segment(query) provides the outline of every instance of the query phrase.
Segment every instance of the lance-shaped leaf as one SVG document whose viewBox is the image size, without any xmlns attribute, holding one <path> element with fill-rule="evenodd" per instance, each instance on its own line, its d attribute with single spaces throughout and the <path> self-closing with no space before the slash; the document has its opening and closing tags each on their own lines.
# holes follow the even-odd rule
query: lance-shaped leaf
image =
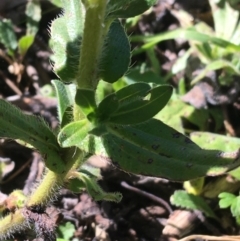
<svg viewBox="0 0 240 241">
<path fill-rule="evenodd" d="M 148 9 L 157 2 L 155 1 L 157 0 L 120 0 L 122 1 L 116 0 L 111 0 L 108 2 L 107 9 L 107 17 L 110 18 L 126 18 L 133 17 L 142 13 Z"/>
<path fill-rule="evenodd" d="M 137 83 L 129 85 L 121 89 L 116 92 L 117 98 L 119 100 L 119 104 L 122 106 L 129 104 L 129 102 L 131 102 L 141 99 L 147 95 L 151 89 L 152 88 L 148 85 L 150 84 L 139 82 L 141 83 Z"/>
<path fill-rule="evenodd" d="M 113 93 L 104 98 L 99 104 L 97 108 L 97 114 L 99 122 L 103 122 L 109 119 L 110 116 L 114 113 L 118 111 L 119 107 L 123 107 L 127 106 L 132 102 L 141 100 L 148 94 L 151 89 L 151 88 L 148 84 L 144 83 L 137 83 L 135 84 L 129 85 L 121 89 L 115 93 Z"/>
<path fill-rule="evenodd" d="M 89 194 L 96 200 L 105 200 L 109 201 L 120 202 L 122 198 L 122 195 L 119 193 L 118 192 L 114 193 L 106 192 L 101 188 L 97 182 L 97 180 L 91 176 L 83 172 L 80 172 L 74 175 L 85 184 L 85 187 Z"/>
<path fill-rule="evenodd" d="M 109 122 L 113 123 L 122 124 L 135 124 L 143 122 L 148 120 L 154 116 L 166 105 L 170 98 L 172 93 L 172 87 L 168 85 L 162 85 L 164 86 L 159 86 L 152 89 L 147 93 L 145 94 L 150 94 L 150 96 L 149 100 L 141 98 L 138 98 L 131 102 L 119 108 L 116 112 L 112 114 L 109 120 Z"/>
<path fill-rule="evenodd" d="M 79 121 L 73 122 L 65 126 L 60 132 L 58 136 L 58 141 L 62 147 L 65 147 L 78 146 L 81 142 L 87 135 L 89 131 L 92 127 L 91 123 L 86 119 L 84 119 Z"/>
<path fill-rule="evenodd" d="M 19 54 L 23 57 L 25 55 L 32 44 L 34 40 L 34 36 L 32 35 L 26 35 L 22 37 L 21 37 L 18 42 Z"/>
<path fill-rule="evenodd" d="M 158 120 L 153 119 L 145 123 L 133 126 L 124 126 L 114 125 L 108 126 L 108 135 L 106 131 L 101 138 L 93 135 L 88 135 L 78 147 L 91 154 L 96 154 L 106 159 L 125 171 L 131 173 L 152 176 L 162 177 L 176 181 L 183 181 L 197 178 L 203 176 L 211 176 L 224 174 L 240 165 L 240 156 L 238 151 L 234 152 L 223 152 L 215 150 L 203 150 L 189 139 L 185 136 L 173 129 Z M 123 133 L 119 133 L 124 129 Z"/>
<path fill-rule="evenodd" d="M 51 34 L 50 45 L 54 53 L 52 57 L 54 64 L 54 69 L 55 73 L 59 76 L 62 81 L 69 82 L 74 81 L 76 78 L 78 68 L 80 52 L 80 45 L 82 36 L 83 28 L 83 23 L 82 8 L 81 1 L 77 0 L 73 0 L 69 1 L 67 0 L 63 0 L 64 14 L 60 17 L 56 19 L 52 22 L 51 29 Z"/>
<path fill-rule="evenodd" d="M 130 57 L 131 53 L 129 41 L 124 29 L 119 20 L 115 20 L 111 25 L 105 40 L 102 53 L 100 58 L 99 69 L 99 77 L 103 80 L 110 83 L 114 83 L 120 78 L 127 72 L 130 62 Z"/>
<path fill-rule="evenodd" d="M 0 137 L 14 139 L 19 139 L 29 144 L 39 150 L 43 156 L 45 160 L 46 166 L 50 169 L 60 173 L 64 172 L 65 166 L 60 156 L 61 152 L 55 136 L 43 119 L 36 116 L 27 115 L 20 111 L 20 110 L 4 100 L 0 100 Z"/>
<path fill-rule="evenodd" d="M 79 180 L 78 176 L 82 173 L 86 175 L 93 180 L 100 180 L 102 177 L 100 168 L 94 167 L 85 163 L 83 163 L 80 168 L 79 172 L 71 173 L 73 174 L 68 180 L 65 185 L 67 188 L 73 192 L 78 193 L 83 192 L 86 187 L 85 181 L 84 183 L 81 177 Z"/>
<path fill-rule="evenodd" d="M 114 93 L 105 97 L 99 104 L 97 110 L 97 117 L 98 115 L 99 122 L 103 122 L 108 119 L 111 114 L 117 111 L 119 106 L 119 102 L 115 93 Z"/>
<path fill-rule="evenodd" d="M 204 150 L 202 149 L 185 136 L 156 119 L 152 119 L 139 125 L 126 126 L 109 124 L 106 126 L 108 133 L 101 137 L 109 159 L 120 168 L 127 172 L 149 176 L 154 176 L 161 177 L 177 181 L 181 181 L 193 179 L 204 176 L 209 176 L 220 175 L 240 166 L 240 155 L 239 151 L 233 152 L 224 152 L 216 150 Z M 104 157 L 104 152 L 99 154 Z"/>
<path fill-rule="evenodd" d="M 191 28 L 183 29 L 177 29 L 163 33 L 158 34 L 153 36 L 133 36 L 130 41 L 137 42 L 142 41 L 146 42 L 145 44 L 141 46 L 142 47 L 133 51 L 133 54 L 137 54 L 142 52 L 154 46 L 160 42 L 166 40 L 178 38 L 184 38 L 188 40 L 192 40 L 197 41 L 203 43 L 210 43 L 219 47 L 223 48 L 227 51 L 228 55 L 230 53 L 235 53 L 235 52 L 240 50 L 240 46 L 229 41 L 223 40 L 225 39 L 215 37 L 205 34 L 201 33 L 190 27 Z"/>
</svg>

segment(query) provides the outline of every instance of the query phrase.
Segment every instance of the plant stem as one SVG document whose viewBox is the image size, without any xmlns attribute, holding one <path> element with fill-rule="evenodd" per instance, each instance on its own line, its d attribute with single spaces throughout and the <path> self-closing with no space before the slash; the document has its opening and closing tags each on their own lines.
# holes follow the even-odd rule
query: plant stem
<svg viewBox="0 0 240 241">
<path fill-rule="evenodd" d="M 66 150 L 65 154 L 63 157 L 64 160 L 66 160 L 66 172 L 62 175 L 52 172 L 54 171 L 47 170 L 45 175 L 39 186 L 35 189 L 28 199 L 26 203 L 27 208 L 28 207 L 41 205 L 45 205 L 55 197 L 60 187 L 67 181 L 69 174 L 70 170 L 77 168 L 77 164 L 80 165 L 82 161 L 82 153 L 79 149 L 73 148 L 69 148 L 71 149 Z M 22 214 L 22 209 L 19 209 L 14 212 L 8 215 L 2 219 L 0 219 L 0 241 L 16 231 L 18 231 L 23 228 L 25 223 L 27 223 L 26 218 Z"/>
<path fill-rule="evenodd" d="M 46 174 L 40 184 L 32 194 L 27 202 L 27 206 L 31 206 L 42 205 L 46 203 L 53 198 L 54 195 L 59 189 L 63 184 L 64 179 L 63 178 L 63 177 L 58 174 L 53 172 L 53 171 L 48 170 Z"/>
<path fill-rule="evenodd" d="M 81 52 L 79 64 L 79 72 L 77 80 L 77 84 L 78 88 L 82 88 L 91 89 L 95 90 L 98 82 L 97 78 L 98 66 L 99 59 L 101 52 L 103 44 L 105 34 L 105 26 L 104 22 L 105 16 L 105 11 L 107 3 L 107 0 L 89 0 L 86 9 L 86 13 L 84 30 L 83 39 L 81 45 Z"/>
<path fill-rule="evenodd" d="M 54 198 L 54 194 L 56 194 L 59 189 L 59 187 L 63 185 L 64 179 L 64 177 L 49 170 L 47 170 L 47 174 L 44 177 L 40 184 L 32 194 L 27 201 L 26 206 L 30 207 L 31 206 L 42 206 Z M 12 213 L 0 220 L 0 240 L 2 240 L 16 231 L 19 231 L 24 228 L 24 223 L 28 223 L 26 219 L 23 215 L 22 213 L 22 209 L 20 209 Z"/>
<path fill-rule="evenodd" d="M 102 49 L 104 40 L 109 24 L 104 24 L 105 16 L 105 11 L 108 0 L 86 0 L 87 4 L 83 39 L 81 45 L 81 54 L 78 68 L 79 70 L 77 81 L 77 87 L 95 90 L 98 83 L 98 64 Z M 27 207 L 42 205 L 44 205 L 53 199 L 62 185 L 67 181 L 71 171 L 76 169 L 83 161 L 82 153 L 79 149 L 73 148 L 67 150 L 63 158 L 66 164 L 66 172 L 63 174 L 58 174 L 48 169 L 44 177 L 37 188 L 35 189 L 26 202 Z M 0 220 L 0 239 L 1 239 L 9 235 L 15 231 L 23 228 L 23 224 L 28 222 L 22 213 L 22 209 L 19 209 Z M 74 121 L 78 120 L 84 117 L 79 107 L 75 103 L 74 108 Z"/>
<path fill-rule="evenodd" d="M 1 219 L 0 220 L 0 240 L 3 240 L 10 236 L 12 236 L 10 235 L 16 231 L 19 231 L 24 228 L 25 220 L 25 219 L 21 212 L 21 209 L 17 210 L 16 210 L 14 214 L 10 214 Z"/>
<path fill-rule="evenodd" d="M 64 156 L 63 158 L 67 164 L 66 167 L 66 171 L 65 173 L 61 175 L 49 170 L 47 170 L 47 172 L 40 184 L 32 194 L 29 198 L 26 204 L 28 206 L 34 206 L 47 203 L 48 202 L 53 199 L 55 194 L 58 192 L 59 188 L 63 185 L 67 178 L 68 174 L 71 169 L 76 168 L 76 163 L 80 164 L 82 160 L 82 154 L 80 150 L 75 148 L 71 148 L 66 151 Z"/>
</svg>

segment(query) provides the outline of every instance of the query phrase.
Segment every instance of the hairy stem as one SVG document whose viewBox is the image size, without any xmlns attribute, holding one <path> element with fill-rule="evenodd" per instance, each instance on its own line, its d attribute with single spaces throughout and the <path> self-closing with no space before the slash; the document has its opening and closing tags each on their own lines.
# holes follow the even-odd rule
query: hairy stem
<svg viewBox="0 0 240 241">
<path fill-rule="evenodd" d="M 29 198 L 26 204 L 28 206 L 33 206 L 48 203 L 46 202 L 52 201 L 51 200 L 59 189 L 63 185 L 67 178 L 69 171 L 74 168 L 77 168 L 76 163 L 80 164 L 82 161 L 82 154 L 80 150 L 78 149 L 72 148 L 67 150 L 63 158 L 67 164 L 66 167 L 66 172 L 63 173 L 65 174 L 58 174 L 52 171 L 48 170 L 42 181 Z"/>
<path fill-rule="evenodd" d="M 97 74 L 98 70 L 98 64 L 102 49 L 104 40 L 109 24 L 104 24 L 105 16 L 105 11 L 108 0 L 85 0 L 86 12 L 83 40 L 82 39 L 80 60 L 78 68 L 79 70 L 77 81 L 77 87 L 95 90 L 97 86 L 98 82 Z M 35 189 L 26 202 L 27 207 L 42 205 L 47 203 L 52 200 L 61 186 L 67 181 L 70 173 L 81 165 L 83 161 L 83 154 L 79 149 L 73 148 L 66 151 L 64 157 L 62 158 L 66 164 L 66 171 L 62 174 L 58 174 L 48 169 L 46 173 L 38 187 Z M 15 212 L 8 215 L 4 218 L 0 220 L 0 239 L 11 235 L 14 231 L 22 229 L 24 224 L 28 223 L 28 221 L 22 214 L 22 209 L 20 209 Z M 74 120 L 81 120 L 84 116 L 81 111 L 80 107 L 75 104 L 74 107 Z"/>
<path fill-rule="evenodd" d="M 63 174 L 58 174 L 48 169 L 39 186 L 35 189 L 26 202 L 26 206 L 28 207 L 41 205 L 45 205 L 54 198 L 58 191 L 61 186 L 67 181 L 70 171 L 77 168 L 83 160 L 83 156 L 81 150 L 74 148 L 66 150 L 65 154 L 63 158 L 66 162 L 66 172 Z M 22 208 L 12 213 L 0 220 L 0 240 L 4 239 L 14 233 L 14 232 L 24 228 L 24 226 L 27 222 L 26 218 L 22 214 Z"/>
<path fill-rule="evenodd" d="M 31 206 L 42 205 L 46 203 L 53 198 L 54 193 L 63 185 L 64 177 L 55 173 L 52 171 L 48 170 L 46 174 L 40 184 L 32 194 L 29 198 L 27 202 L 27 206 Z"/>
<path fill-rule="evenodd" d="M 26 224 L 24 216 L 22 214 L 21 209 L 17 210 L 16 210 L 14 214 L 10 214 L 6 216 L 0 220 L 0 240 L 2 240 L 8 238 L 12 233 L 16 231 L 20 231 L 20 229 L 23 229 L 25 224 Z"/>
<path fill-rule="evenodd" d="M 105 20 L 105 11 L 107 3 L 107 0 L 88 0 L 88 4 L 86 4 L 86 13 L 84 31 L 83 38 L 81 46 L 81 52 L 79 64 L 79 72 L 78 76 L 77 81 L 78 88 L 82 88 L 91 89 L 95 90 L 98 82 L 97 77 L 98 64 L 99 58 L 103 44 L 105 29 L 104 18 Z"/>
</svg>

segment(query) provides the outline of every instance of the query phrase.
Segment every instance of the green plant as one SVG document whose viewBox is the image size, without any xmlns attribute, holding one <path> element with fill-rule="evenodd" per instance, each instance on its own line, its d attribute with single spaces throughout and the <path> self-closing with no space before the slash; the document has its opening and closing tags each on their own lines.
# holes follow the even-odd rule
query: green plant
<svg viewBox="0 0 240 241">
<path fill-rule="evenodd" d="M 166 105 L 172 93 L 172 87 L 168 85 L 156 85 L 152 88 L 149 84 L 141 82 L 126 86 L 103 98 L 97 96 L 100 79 L 111 84 L 115 82 L 127 71 L 130 60 L 130 45 L 124 30 L 118 18 L 126 18 L 140 14 L 154 4 L 156 0 L 81 0 L 62 0 L 64 13 L 52 23 L 50 30 L 51 34 L 51 45 L 54 53 L 52 58 L 55 73 L 59 76 L 59 80 L 54 80 L 53 84 L 56 90 L 58 101 L 59 129 L 57 133 L 53 132 L 41 118 L 24 114 L 18 109 L 0 99 L 0 137 L 18 140 L 31 148 L 35 148 L 41 153 L 46 165 L 46 173 L 31 195 L 26 197 L 24 205 L 18 206 L 11 213 L 0 220 L 0 239 L 5 238 L 17 231 L 25 229 L 26 224 L 31 224 L 38 235 L 49 240 L 55 240 L 54 223 L 47 215 L 43 215 L 46 206 L 58 193 L 60 187 L 64 186 L 75 192 L 80 192 L 85 188 L 93 198 L 100 200 L 121 201 L 121 193 L 108 193 L 101 189 L 97 181 L 101 177 L 98 169 L 90 167 L 84 164 L 88 155 L 95 154 L 100 155 L 127 172 L 138 174 L 162 177 L 177 181 L 182 181 L 208 175 L 220 175 L 240 166 L 239 152 L 223 152 L 215 150 L 204 150 L 194 143 L 190 139 L 153 117 Z"/>
<path fill-rule="evenodd" d="M 6 54 L 1 51 L 0 52 L 1 57 L 4 58 L 9 65 L 9 72 L 17 76 L 17 83 L 21 82 L 22 75 L 24 71 L 24 67 L 23 63 L 26 53 L 33 43 L 38 30 L 38 24 L 41 18 L 41 11 L 40 2 L 37 0 L 31 0 L 27 2 L 25 13 L 27 18 L 26 23 L 26 30 L 25 34 L 18 39 L 17 35 L 15 34 L 13 22 L 9 19 L 0 19 L 0 43 L 2 43 L 6 49 Z M 21 90 L 16 89 L 17 94 L 21 94 Z"/>
<path fill-rule="evenodd" d="M 132 41 L 142 41 L 146 43 L 140 47 L 135 49 L 134 54 L 152 51 L 156 44 L 165 40 L 177 38 L 181 38 L 189 40 L 190 47 L 183 56 L 179 57 L 171 70 L 172 74 L 176 74 L 183 69 L 185 74 L 191 80 L 191 84 L 195 84 L 209 73 L 215 70 L 219 79 L 212 81 L 217 81 L 221 85 L 231 85 L 234 78 L 240 74 L 239 69 L 239 35 L 240 31 L 239 18 L 239 7 L 236 6 L 239 1 L 235 1 L 221 0 L 222 1 L 209 0 L 212 12 L 214 26 L 212 27 L 203 22 L 198 22 L 195 24 L 186 12 L 177 11 L 176 15 L 183 28 L 151 36 L 132 36 Z M 217 121 L 221 126 L 223 122 L 223 118 L 217 118 L 217 113 L 213 113 L 217 108 L 200 109 L 196 110 L 193 106 L 188 105 L 179 100 L 177 95 L 166 105 L 169 107 L 160 112 L 158 116 L 163 121 L 167 120 L 167 123 L 181 132 L 185 131 L 182 125 L 182 120 L 178 116 L 182 117 L 199 128 L 201 132 L 192 132 L 188 129 L 187 131 L 191 133 L 190 138 L 203 148 L 212 149 L 221 149 L 225 151 L 230 151 L 239 147 L 239 138 L 215 134 L 206 132 L 206 120 L 209 119 L 209 115 L 214 116 L 214 121 Z M 229 192 L 229 196 L 235 196 L 233 207 L 231 210 L 238 223 L 239 221 L 235 211 L 237 211 L 236 204 L 238 197 L 230 193 L 239 190 L 239 167 L 225 176 L 215 179 L 210 179 L 205 183 L 204 177 L 184 182 L 184 187 L 187 192 L 183 191 L 176 191 L 171 198 L 172 204 L 185 208 L 202 210 L 205 215 L 209 216 L 207 212 L 203 210 L 199 200 L 206 203 L 205 198 L 215 198 L 219 195 L 221 198 L 222 193 Z M 189 70 L 188 66 L 192 60 L 191 56 L 198 59 L 197 70 L 197 74 L 192 73 L 195 69 Z M 181 82 L 178 87 L 181 88 Z"/>
<path fill-rule="evenodd" d="M 76 232 L 74 225 L 72 223 L 68 222 L 66 222 L 63 226 L 63 224 L 59 226 L 57 230 L 58 236 L 58 237 L 57 241 L 66 241 L 71 240 L 69 239 L 73 237 L 75 230 Z"/>
<path fill-rule="evenodd" d="M 215 219 L 218 220 L 218 218 L 211 208 L 208 204 L 202 197 L 187 193 L 188 192 L 181 190 L 177 190 L 179 191 L 175 191 L 173 195 L 171 196 L 170 200 L 172 204 L 177 206 L 180 207 L 192 210 L 199 210 L 201 211 L 207 216 Z"/>
<path fill-rule="evenodd" d="M 233 75 L 240 76 L 239 65 L 239 53 L 240 49 L 239 44 L 239 35 L 240 31 L 239 16 L 239 12 L 235 7 L 231 7 L 229 3 L 234 4 L 237 2 L 225 0 L 217 1 L 213 0 L 209 0 L 210 5 L 212 10 L 212 14 L 214 23 L 214 29 L 202 21 L 194 24 L 190 17 L 185 12 L 178 15 L 179 20 L 182 25 L 182 28 L 180 28 L 151 36 L 132 36 L 131 40 L 135 42 L 144 42 L 144 45 L 134 50 L 133 54 L 137 54 L 146 51 L 151 51 L 157 43 L 166 40 L 180 38 L 185 39 L 189 41 L 190 47 L 183 56 L 179 57 L 175 64 L 173 66 L 171 71 L 174 75 L 187 67 L 189 58 L 191 55 L 196 56 L 199 58 L 201 65 L 201 69 L 196 76 L 191 73 L 191 84 L 195 84 L 205 76 L 208 72 L 217 70 L 220 71 L 219 78 L 220 85 L 228 85 L 231 83 Z"/>
<path fill-rule="evenodd" d="M 201 71 L 192 81 L 193 84 L 200 80 L 209 72 L 213 70 L 218 70 L 220 73 L 218 78 L 220 85 L 227 85 L 231 84 L 233 75 L 240 76 L 239 67 L 239 50 L 232 52 L 229 48 L 224 49 L 216 45 L 212 45 L 208 43 L 200 44 L 202 43 L 196 43 L 191 42 L 192 48 L 196 50 L 203 67 Z M 217 1 L 211 0 L 209 1 L 212 11 L 213 18 L 214 24 L 214 28 L 212 28 L 207 25 L 203 23 L 196 25 L 196 30 L 199 32 L 203 32 L 208 34 L 209 36 L 218 38 L 228 42 L 230 44 L 239 45 L 240 24 L 239 19 L 239 11 L 235 7 L 231 7 L 229 3 L 230 1 L 225 0 L 223 1 Z"/>
<path fill-rule="evenodd" d="M 220 200 L 219 201 L 219 205 L 222 209 L 230 207 L 231 212 L 233 217 L 235 217 L 237 224 L 240 225 L 240 214 L 239 210 L 240 206 L 240 196 L 237 196 L 231 193 L 227 192 L 223 192 L 218 196 Z"/>
<path fill-rule="evenodd" d="M 184 185 L 186 191 L 181 190 L 175 191 L 170 200 L 172 204 L 182 208 L 193 210 L 199 210 L 203 212 L 206 216 L 211 217 L 217 219 L 215 214 L 211 209 L 205 198 L 211 199 L 219 197 L 220 199 L 219 204 L 220 208 L 226 208 L 230 207 L 231 209 L 232 216 L 236 218 L 236 221 L 239 225 L 239 216 L 238 212 L 239 206 L 239 196 L 234 195 L 233 192 L 239 191 L 240 168 L 238 168 L 228 173 L 228 174 L 235 178 L 235 182 L 231 181 L 227 181 L 227 177 L 220 177 L 216 180 L 204 185 L 198 186 L 202 179 L 196 179 L 190 182 L 185 182 Z M 212 150 L 221 148 L 225 151 L 229 151 L 233 150 L 239 146 L 240 142 L 239 138 L 204 132 L 192 132 L 190 136 L 192 140 L 204 148 L 212 149 Z M 212 194 L 209 197 L 209 191 Z"/>
<path fill-rule="evenodd" d="M 38 30 L 38 24 L 41 18 L 41 11 L 40 4 L 38 0 L 32 0 L 27 3 L 27 4 L 25 13 L 27 17 L 26 28 L 26 32 L 24 36 L 22 36 L 18 41 L 16 35 L 14 31 L 14 27 L 10 19 L 1 19 L 0 24 L 0 41 L 5 47 L 9 56 L 13 58 L 15 61 L 18 57 L 18 53 L 21 57 L 21 61 L 24 57 L 24 56 L 34 40 L 34 38 Z"/>
</svg>

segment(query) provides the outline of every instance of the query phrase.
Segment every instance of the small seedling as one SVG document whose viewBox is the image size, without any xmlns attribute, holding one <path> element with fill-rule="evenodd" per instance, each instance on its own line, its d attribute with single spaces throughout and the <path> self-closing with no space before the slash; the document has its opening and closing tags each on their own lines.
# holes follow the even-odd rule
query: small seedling
<svg viewBox="0 0 240 241">
<path fill-rule="evenodd" d="M 240 196 L 237 196 L 231 193 L 225 192 L 223 192 L 218 196 L 220 200 L 219 199 L 219 204 L 220 208 L 224 209 L 229 207 L 231 211 L 233 217 L 235 217 L 237 224 L 240 225 L 240 214 L 239 210 L 240 206 Z"/>
</svg>

